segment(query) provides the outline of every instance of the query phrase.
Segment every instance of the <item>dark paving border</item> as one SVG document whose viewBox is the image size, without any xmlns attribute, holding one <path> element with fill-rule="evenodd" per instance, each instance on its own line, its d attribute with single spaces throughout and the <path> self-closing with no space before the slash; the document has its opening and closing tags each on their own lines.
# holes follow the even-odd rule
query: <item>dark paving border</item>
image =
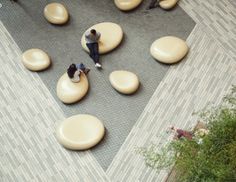
<svg viewBox="0 0 236 182">
<path fill-rule="evenodd" d="M 149 53 L 149 47 L 154 40 L 165 35 L 173 35 L 185 39 L 188 37 L 195 24 L 191 18 L 179 7 L 171 11 L 164 11 L 160 9 L 156 9 L 149 11 L 144 10 L 148 2 L 146 1 L 134 11 L 127 13 L 119 11 L 114 5 L 112 0 L 70 0 L 58 1 L 66 5 L 71 15 L 69 24 L 62 26 L 55 26 L 48 23 L 42 15 L 44 6 L 48 3 L 54 1 L 38 0 L 31 1 L 27 0 L 18 0 L 19 4 L 14 4 L 7 1 L 0 1 L 3 6 L 0 10 L 0 18 L 22 51 L 32 47 L 44 49 L 51 57 L 53 64 L 49 70 L 39 73 L 39 75 L 51 92 L 67 116 L 82 113 L 88 113 L 96 116 L 104 122 L 107 130 L 106 136 L 101 144 L 91 150 L 94 155 L 105 170 L 109 165 L 135 123 L 157 87 L 167 71 L 169 67 L 158 63 L 152 59 Z M 111 53 L 102 56 L 101 61 L 104 68 L 102 71 L 97 71 L 89 57 L 82 49 L 80 43 L 80 39 L 84 31 L 92 25 L 103 21 L 109 21 L 120 24 L 124 31 L 125 35 L 121 46 Z M 79 63 L 83 62 L 92 69 L 89 76 L 90 86 L 90 90 L 88 94 L 81 102 L 71 105 L 65 105 L 60 102 L 56 96 L 56 85 L 57 81 L 71 62 Z M 108 78 L 110 71 L 122 69 L 132 71 L 138 75 L 141 82 L 141 86 L 138 92 L 131 96 L 125 96 L 118 93 L 111 87 Z"/>
</svg>

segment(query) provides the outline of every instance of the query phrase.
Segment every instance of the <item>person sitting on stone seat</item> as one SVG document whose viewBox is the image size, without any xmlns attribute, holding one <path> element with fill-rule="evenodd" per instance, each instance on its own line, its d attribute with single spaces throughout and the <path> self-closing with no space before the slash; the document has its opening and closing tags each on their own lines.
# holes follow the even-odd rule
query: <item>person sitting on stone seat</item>
<svg viewBox="0 0 236 182">
<path fill-rule="evenodd" d="M 87 31 L 85 34 L 86 45 L 88 48 L 90 52 L 90 56 L 93 60 L 95 64 L 95 67 L 100 68 L 102 67 L 99 61 L 99 46 L 98 42 L 101 36 L 101 34 L 94 29 L 90 29 L 92 30 Z"/>
<path fill-rule="evenodd" d="M 80 81 L 81 72 L 82 73 L 84 73 L 86 75 L 89 73 L 90 69 L 86 68 L 84 64 L 83 63 L 77 64 L 72 63 L 67 70 L 68 77 L 72 80 L 71 81 L 76 83 Z"/>
</svg>

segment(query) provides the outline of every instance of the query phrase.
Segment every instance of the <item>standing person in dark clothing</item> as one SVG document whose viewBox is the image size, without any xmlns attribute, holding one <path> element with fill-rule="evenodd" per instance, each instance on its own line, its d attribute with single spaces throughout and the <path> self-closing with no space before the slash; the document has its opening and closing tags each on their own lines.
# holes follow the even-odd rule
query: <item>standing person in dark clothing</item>
<svg viewBox="0 0 236 182">
<path fill-rule="evenodd" d="M 159 2 L 162 0 L 151 0 L 151 1 L 148 7 L 147 6 L 147 10 L 155 8 L 159 6 Z"/>
<path fill-rule="evenodd" d="M 148 7 L 147 6 L 148 11 L 150 9 L 156 8 L 158 5 L 158 0 L 151 0 L 151 1 Z"/>
<path fill-rule="evenodd" d="M 100 68 L 102 67 L 99 61 L 99 46 L 98 42 L 101 36 L 101 34 L 94 29 L 87 31 L 85 34 L 86 45 L 88 48 L 90 52 L 90 56 L 93 60 L 95 64 L 95 67 Z"/>
</svg>

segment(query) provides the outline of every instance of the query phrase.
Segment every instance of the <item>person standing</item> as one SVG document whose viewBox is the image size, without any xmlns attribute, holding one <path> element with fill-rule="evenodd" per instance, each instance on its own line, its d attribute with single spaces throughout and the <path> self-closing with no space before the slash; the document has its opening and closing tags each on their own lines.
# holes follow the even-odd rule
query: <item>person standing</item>
<svg viewBox="0 0 236 182">
<path fill-rule="evenodd" d="M 92 30 L 87 31 L 85 34 L 86 45 L 88 48 L 90 52 L 90 56 L 93 60 L 95 64 L 95 67 L 99 68 L 103 68 L 102 67 L 99 61 L 99 46 L 98 42 L 101 36 L 101 34 L 94 29 L 90 29 Z"/>
<path fill-rule="evenodd" d="M 152 9 L 158 7 L 159 3 L 159 0 L 151 0 L 151 1 L 148 7 L 147 6 L 147 10 Z"/>
</svg>

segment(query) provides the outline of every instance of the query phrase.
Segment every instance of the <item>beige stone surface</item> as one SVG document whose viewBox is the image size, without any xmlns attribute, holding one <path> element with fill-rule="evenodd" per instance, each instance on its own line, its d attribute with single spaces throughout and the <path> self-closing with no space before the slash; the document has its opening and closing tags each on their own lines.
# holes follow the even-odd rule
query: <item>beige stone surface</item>
<svg viewBox="0 0 236 182">
<path fill-rule="evenodd" d="M 121 10 L 124 11 L 128 11 L 133 9 L 137 7 L 142 1 L 143 0 L 114 0 L 115 5 Z"/>
<path fill-rule="evenodd" d="M 82 72 L 80 78 L 82 79 L 77 83 L 72 82 L 68 76 L 66 72 L 59 80 L 57 84 L 57 95 L 60 100 L 64 103 L 69 104 L 74 103 L 82 99 L 86 94 L 88 90 L 89 86 L 88 80 L 85 74 L 83 73 Z"/>
<path fill-rule="evenodd" d="M 161 0 L 159 3 L 160 7 L 164 9 L 168 10 L 175 7 L 178 1 L 179 0 Z"/>
<path fill-rule="evenodd" d="M 121 42 L 123 37 L 123 32 L 121 27 L 117 24 L 110 22 L 104 22 L 95 25 L 86 30 L 85 32 L 92 29 L 95 29 L 96 31 L 101 33 L 101 37 L 99 41 L 99 53 L 102 54 L 109 52 L 116 48 Z M 85 49 L 88 53 L 89 51 L 86 45 L 85 37 L 85 33 L 84 33 L 81 39 L 81 43 L 84 50 Z"/>
<path fill-rule="evenodd" d="M 151 44 L 150 52 L 153 57 L 160 62 L 168 64 L 176 63 L 180 61 L 187 53 L 189 48 L 185 41 L 177 37 L 171 36 L 165 36 L 167 37 L 163 37 L 153 42 L 152 46 Z"/>
<path fill-rule="evenodd" d="M 74 150 L 85 150 L 90 148 L 94 146 L 99 143 L 102 139 L 105 133 L 105 129 L 103 123 L 97 118 L 91 115 L 83 114 L 78 114 L 80 115 L 75 115 L 64 120 L 58 127 L 56 133 L 57 138 L 60 144 L 61 144 L 66 148 Z"/>
<path fill-rule="evenodd" d="M 139 80 L 136 74 L 133 73 L 128 71 L 120 70 L 118 71 L 114 71 L 110 74 L 109 78 L 110 82 L 113 87 L 114 88 L 119 92 L 125 94 L 130 94 L 135 93 L 139 86 Z"/>
<path fill-rule="evenodd" d="M 30 49 L 26 51 L 22 54 L 22 62 L 26 68 L 32 71 L 40 71 L 44 70 L 50 66 L 51 62 L 49 56 L 43 50 L 39 49 Z"/>
<path fill-rule="evenodd" d="M 55 24 L 63 24 L 67 22 L 69 18 L 69 15 L 67 10 L 65 6 L 59 3 L 51 3 L 47 5 L 44 9 L 44 15 L 45 17 L 50 23 Z"/>
</svg>

